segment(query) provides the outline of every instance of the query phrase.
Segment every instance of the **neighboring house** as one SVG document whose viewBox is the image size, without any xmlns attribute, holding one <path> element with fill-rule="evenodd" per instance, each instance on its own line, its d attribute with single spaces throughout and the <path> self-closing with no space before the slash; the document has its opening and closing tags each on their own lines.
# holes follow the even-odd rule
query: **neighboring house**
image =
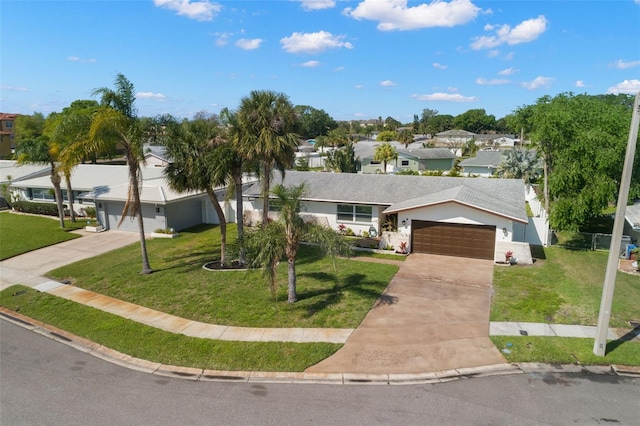
<svg viewBox="0 0 640 426">
<path fill-rule="evenodd" d="M 5 159 L 9 159 L 12 157 L 15 147 L 15 141 L 14 122 L 15 118 L 19 116 L 19 114 L 0 113 L 0 160 Z"/>
<path fill-rule="evenodd" d="M 417 143 L 410 144 L 408 149 L 403 146 L 405 145 L 398 142 L 389 142 L 397 150 L 398 158 L 387 163 L 387 168 L 386 173 L 394 173 L 403 170 L 411 170 L 420 172 L 429 170 L 444 171 L 450 170 L 453 166 L 456 157 L 447 148 L 421 148 L 421 144 Z M 383 166 L 382 162 L 374 160 L 375 156 L 375 149 L 383 142 L 360 142 L 354 145 L 355 156 L 361 160 L 361 171 L 366 174 L 383 173 Z"/>
<path fill-rule="evenodd" d="M 454 129 L 438 133 L 435 136 L 435 142 L 440 144 L 457 143 L 465 143 L 470 140 L 475 139 L 476 135 L 475 133 L 459 129 Z"/>
<path fill-rule="evenodd" d="M 477 151 L 476 156 L 461 161 L 459 165 L 465 175 L 471 175 L 485 177 L 493 176 L 497 170 L 503 158 L 503 153 L 499 151 Z"/>
<path fill-rule="evenodd" d="M 141 200 L 145 231 L 150 232 L 160 228 L 173 228 L 177 231 L 204 223 L 218 223 L 218 219 L 206 194 L 197 192 L 177 193 L 170 188 L 164 176 L 164 168 L 151 166 L 142 167 Z M 124 205 L 128 196 L 129 183 L 128 167 L 123 165 L 111 165 L 81 164 L 73 169 L 71 179 L 75 198 L 74 209 L 82 215 L 86 206 L 95 207 L 99 223 L 106 229 L 117 229 L 127 231 L 138 231 L 137 220 L 127 217 L 118 228 Z M 43 175 L 28 177 L 18 180 L 12 180 L 11 189 L 25 200 L 54 203 L 53 187 L 47 170 Z M 231 223 L 235 221 L 235 212 L 230 208 L 231 202 L 222 207 L 227 209 L 225 215 Z M 68 199 L 66 190 L 63 186 L 63 196 L 66 203 Z M 224 191 L 219 198 L 224 201 Z"/>
<path fill-rule="evenodd" d="M 373 231 L 379 235 L 387 223 L 395 224 L 398 233 L 408 239 L 410 251 L 454 256 L 504 260 L 504 253 L 498 253 L 497 244 L 521 240 L 514 234 L 514 224 L 528 224 L 524 196 L 525 192 L 523 180 L 510 179 L 485 179 L 440 177 L 323 173 L 287 171 L 283 181 L 279 176 L 273 179 L 272 184 L 282 183 L 288 187 L 306 183 L 309 191 L 305 199 L 304 215 L 339 230 L 340 224 L 352 229 L 356 234 Z M 247 189 L 245 208 L 252 222 L 259 220 L 263 203 L 260 197 L 260 186 L 256 184 Z M 276 208 L 272 214 L 277 215 Z"/>
<path fill-rule="evenodd" d="M 168 157 L 164 146 L 152 145 L 145 145 L 143 149 L 144 149 L 144 155 L 145 161 L 147 166 L 158 167 L 166 167 L 169 165 L 170 161 Z"/>
<path fill-rule="evenodd" d="M 625 216 L 624 235 L 630 236 L 633 243 L 640 246 L 640 204 L 635 204 L 626 207 Z"/>
<path fill-rule="evenodd" d="M 0 185 L 2 189 L 0 196 L 3 200 L 9 191 L 11 194 L 11 198 L 15 201 L 23 199 L 21 191 L 16 191 L 10 186 L 14 182 L 20 182 L 21 180 L 50 175 L 50 168 L 46 166 L 29 164 L 19 165 L 16 161 L 8 160 L 0 160 Z M 8 199 L 4 201 L 8 204 L 11 200 Z"/>
</svg>

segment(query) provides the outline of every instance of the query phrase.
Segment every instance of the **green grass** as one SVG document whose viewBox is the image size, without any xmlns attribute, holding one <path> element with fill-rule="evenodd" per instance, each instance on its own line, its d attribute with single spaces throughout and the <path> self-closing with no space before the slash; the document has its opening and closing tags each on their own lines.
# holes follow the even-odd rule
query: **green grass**
<svg viewBox="0 0 640 426">
<path fill-rule="evenodd" d="M 81 228 L 85 225 L 82 221 L 73 223 L 67 220 L 65 222 L 65 229 L 60 229 L 59 220 L 44 217 L 13 214 L 7 211 L 0 213 L 0 260 L 2 260 L 44 247 L 68 240 L 80 237 L 79 235 L 68 232 L 68 231 Z"/>
<path fill-rule="evenodd" d="M 14 286 L 0 292 L 0 305 L 53 326 L 134 357 L 170 365 L 221 370 L 275 371 L 302 371 L 308 367 L 317 363 L 337 351 L 343 345 L 326 343 L 244 342 L 234 342 L 195 338 L 167 332 L 134 322 L 96 309 L 20 286 Z"/>
<path fill-rule="evenodd" d="M 500 351 L 505 348 L 512 352 L 508 354 L 502 353 L 509 362 L 529 362 L 596 365 L 618 364 L 625 365 L 640 365 L 640 342 L 620 341 L 610 341 L 607 345 L 606 355 L 602 357 L 593 354 L 594 339 L 529 336 L 525 337 L 517 336 L 492 336 L 491 340 Z"/>
<path fill-rule="evenodd" d="M 260 271 L 207 271 L 202 269 L 202 264 L 219 258 L 219 228 L 210 226 L 201 226 L 182 232 L 178 239 L 157 239 L 148 241 L 148 249 L 151 265 L 155 272 L 150 275 L 141 275 L 140 246 L 136 244 L 54 270 L 49 274 L 56 279 L 69 279 L 76 286 L 174 315 L 202 322 L 226 325 L 262 327 L 309 327 L 356 328 L 398 270 L 397 266 L 336 258 L 335 267 L 330 258 L 325 257 L 313 246 L 301 245 L 296 265 L 298 301 L 290 306 L 286 301 L 287 263 L 282 261 L 278 270 L 279 292 L 274 300 Z M 229 225 L 228 236 L 232 240 L 236 230 L 235 225 Z"/>
<path fill-rule="evenodd" d="M 491 321 L 513 321 L 593 325 L 597 323 L 608 253 L 596 251 L 582 251 L 570 250 L 558 247 L 548 247 L 544 249 L 544 259 L 540 259 L 532 266 L 495 267 L 494 276 L 494 294 L 491 313 Z M 629 328 L 628 320 L 640 319 L 640 313 L 637 302 L 640 298 L 640 277 L 618 272 L 610 322 L 610 327 Z"/>
</svg>

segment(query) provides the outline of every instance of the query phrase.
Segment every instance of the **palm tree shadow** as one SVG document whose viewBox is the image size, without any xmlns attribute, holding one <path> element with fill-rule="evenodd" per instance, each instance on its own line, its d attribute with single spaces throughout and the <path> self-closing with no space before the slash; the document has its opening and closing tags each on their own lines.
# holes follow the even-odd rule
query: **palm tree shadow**
<svg viewBox="0 0 640 426">
<path fill-rule="evenodd" d="M 368 283 L 366 280 L 367 276 L 359 273 L 349 274 L 340 283 L 335 275 L 324 272 L 311 272 L 309 273 L 299 274 L 299 277 L 308 277 L 317 280 L 327 282 L 334 282 L 333 287 L 301 292 L 297 300 L 302 301 L 306 299 L 311 299 L 318 298 L 319 300 L 308 305 L 305 317 L 310 317 L 319 312 L 327 308 L 340 302 L 344 298 L 343 290 L 348 290 L 370 298 L 383 298 L 384 294 L 382 295 L 378 292 L 365 287 Z M 393 303 L 397 300 L 385 298 L 385 303 L 389 304 Z"/>
</svg>

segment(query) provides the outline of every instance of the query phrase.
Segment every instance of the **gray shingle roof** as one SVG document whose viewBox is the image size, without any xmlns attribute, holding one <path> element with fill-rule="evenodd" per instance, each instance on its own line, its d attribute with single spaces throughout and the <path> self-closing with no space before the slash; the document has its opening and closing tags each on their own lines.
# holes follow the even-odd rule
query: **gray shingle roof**
<svg viewBox="0 0 640 426">
<path fill-rule="evenodd" d="M 457 157 L 448 149 L 446 148 L 431 148 L 409 149 L 403 149 L 398 149 L 398 154 L 402 153 L 419 159 L 453 159 Z"/>
<path fill-rule="evenodd" d="M 287 171 L 283 182 L 279 174 L 274 175 L 272 186 L 282 183 L 286 186 L 296 186 L 304 182 L 308 185 L 307 201 L 323 201 L 387 206 L 389 211 L 398 211 L 451 201 L 463 204 L 523 222 L 527 222 L 524 195 L 524 184 L 522 180 L 512 179 L 489 179 L 467 178 L 360 174 L 307 172 Z M 255 184 L 246 191 L 245 196 L 260 197 L 260 184 Z"/>
<path fill-rule="evenodd" d="M 634 204 L 636 205 L 627 206 L 625 212 L 625 217 L 627 222 L 636 230 L 640 230 L 640 204 Z"/>
<path fill-rule="evenodd" d="M 459 163 L 460 167 L 471 166 L 487 166 L 497 167 L 501 162 L 503 155 L 503 153 L 499 151 L 478 151 L 476 156 L 464 160 Z"/>
</svg>

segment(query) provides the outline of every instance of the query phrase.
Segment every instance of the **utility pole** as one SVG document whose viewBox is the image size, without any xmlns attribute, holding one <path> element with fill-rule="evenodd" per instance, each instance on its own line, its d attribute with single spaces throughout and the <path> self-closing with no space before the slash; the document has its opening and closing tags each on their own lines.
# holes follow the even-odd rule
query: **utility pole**
<svg viewBox="0 0 640 426">
<path fill-rule="evenodd" d="M 617 206 L 615 215 L 613 231 L 606 270 L 598 322 L 593 350 L 595 355 L 602 356 L 606 355 L 606 348 L 611 309 L 615 285 L 615 280 L 618 267 L 619 249 L 622 239 L 622 235 L 625 218 L 625 214 L 632 173 L 633 163 L 640 122 L 640 91 L 636 95 L 633 110 L 628 142 L 621 180 Z"/>
</svg>

